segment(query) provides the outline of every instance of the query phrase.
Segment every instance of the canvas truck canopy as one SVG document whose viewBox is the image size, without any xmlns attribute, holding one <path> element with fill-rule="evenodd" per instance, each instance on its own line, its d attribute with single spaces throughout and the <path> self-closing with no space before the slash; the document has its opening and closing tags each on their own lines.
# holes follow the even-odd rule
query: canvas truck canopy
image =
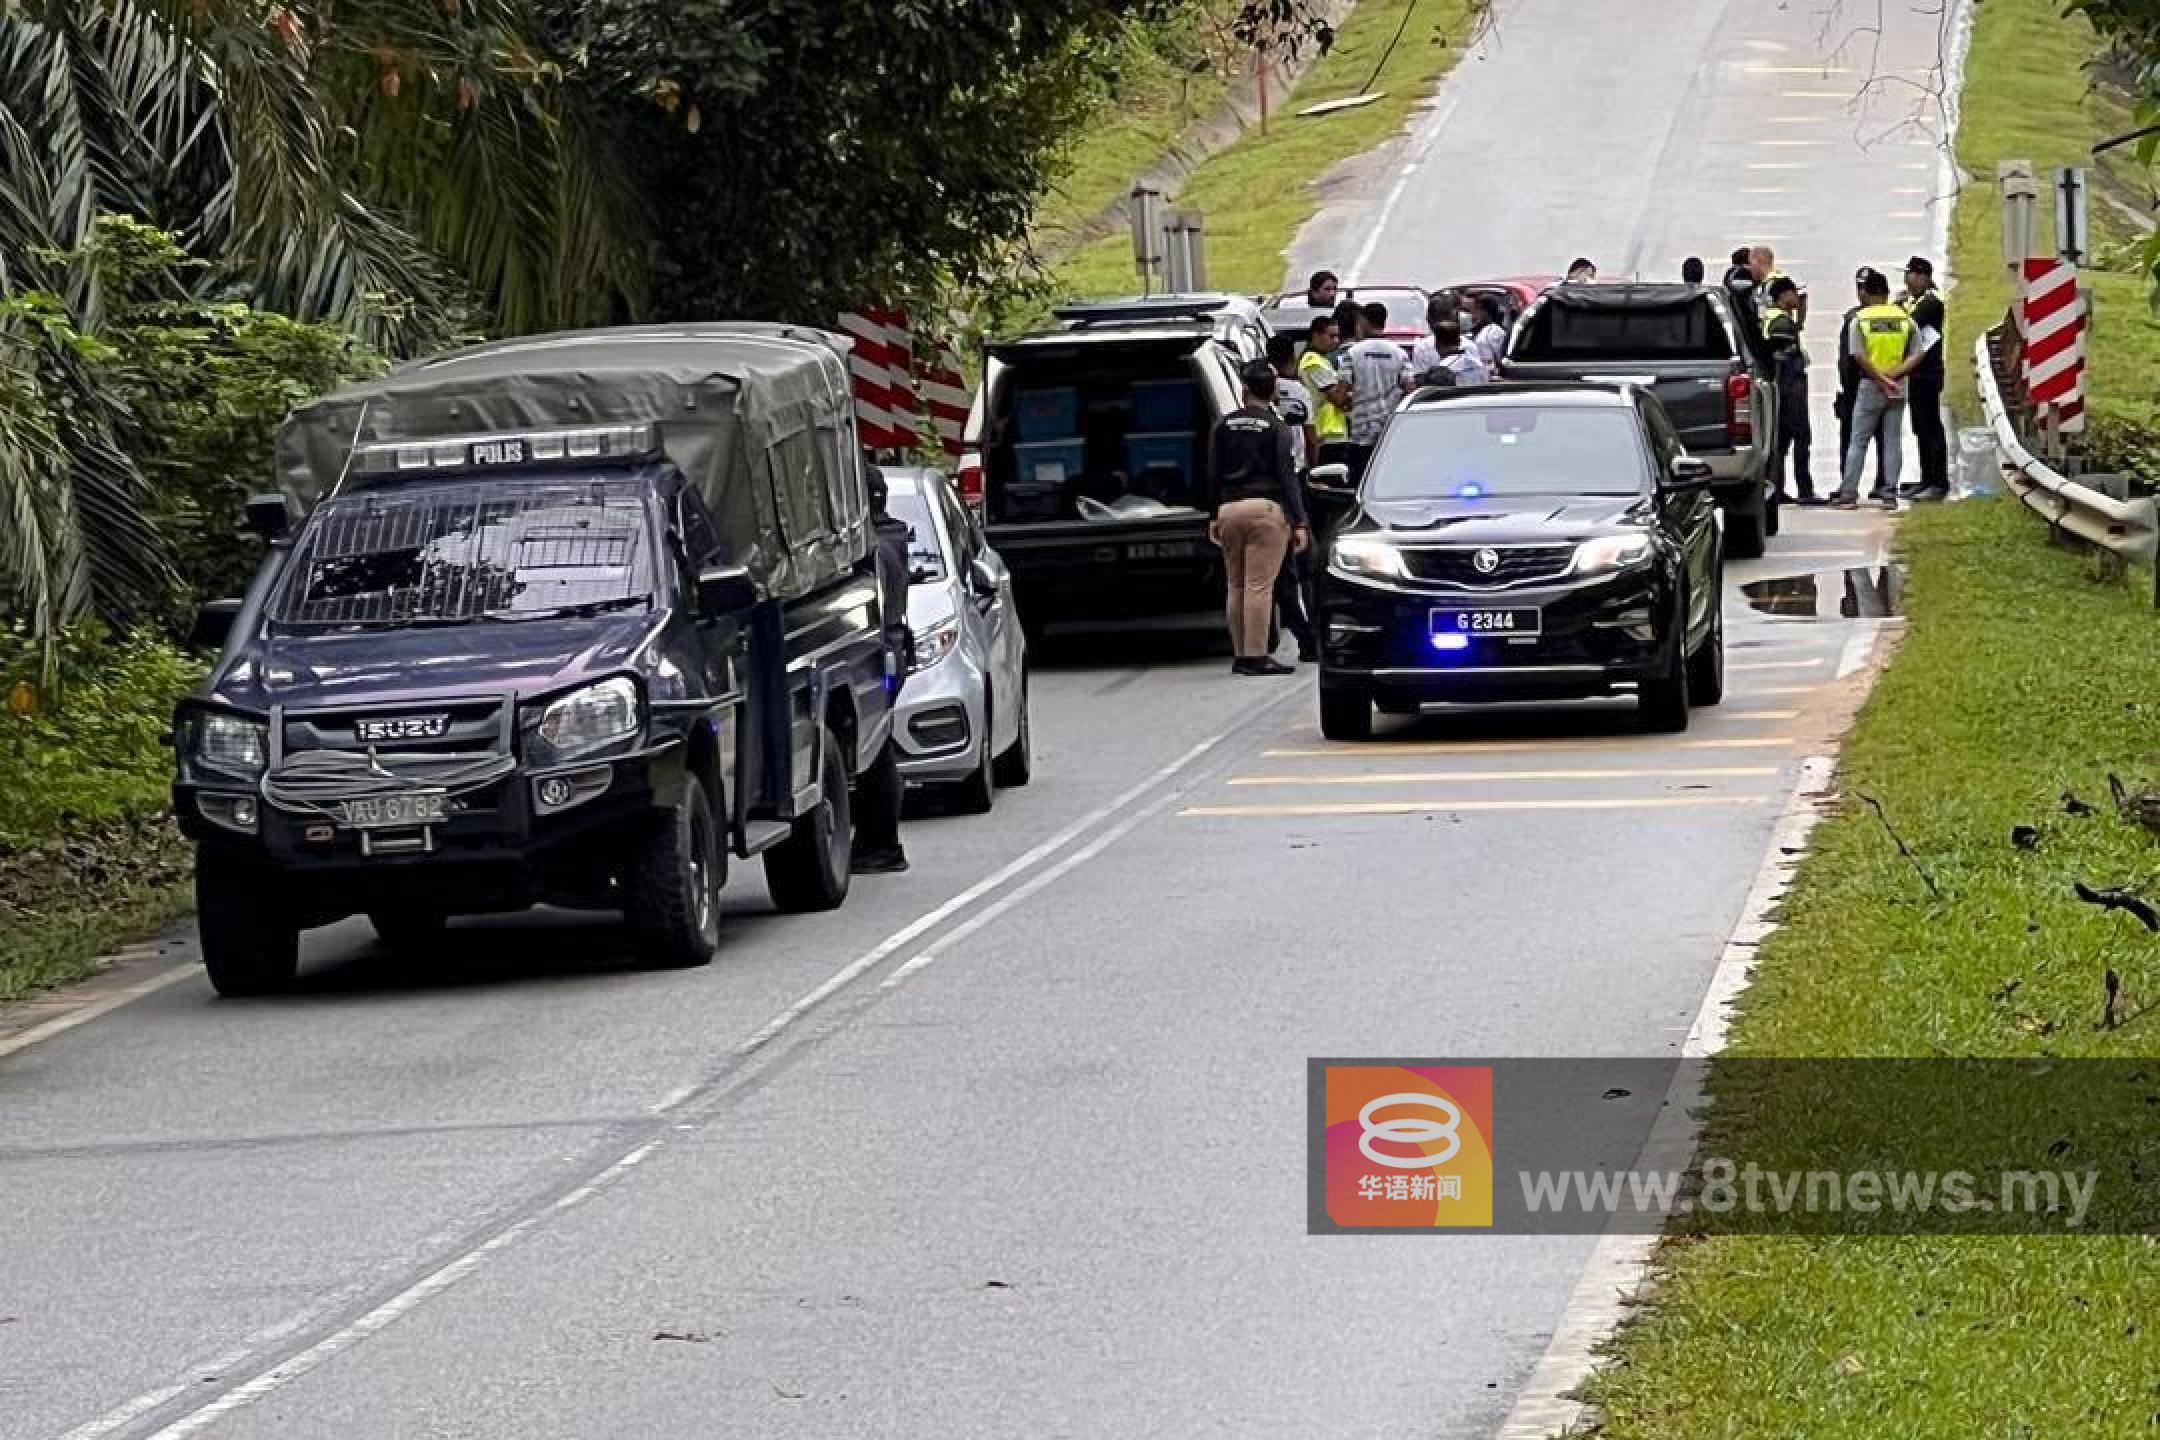
<svg viewBox="0 0 2160 1440">
<path fill-rule="evenodd" d="M 295 410 L 279 433 L 276 457 L 279 484 L 304 511 L 338 488 L 471 481 L 472 471 L 371 469 L 353 464 L 354 455 L 377 456 L 379 447 L 619 426 L 649 427 L 653 447 L 693 485 L 717 523 L 726 560 L 746 568 L 766 595 L 805 594 L 850 569 L 869 552 L 868 516 L 843 339 L 820 331 L 781 325 L 732 323 L 622 328 L 536 336 L 496 342 L 404 364 L 375 380 L 341 390 Z"/>
</svg>

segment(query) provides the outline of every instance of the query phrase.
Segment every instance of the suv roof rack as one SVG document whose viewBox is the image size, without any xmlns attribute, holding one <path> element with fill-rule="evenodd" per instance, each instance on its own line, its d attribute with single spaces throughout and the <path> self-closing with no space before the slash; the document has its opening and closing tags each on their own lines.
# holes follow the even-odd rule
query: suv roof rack
<svg viewBox="0 0 2160 1440">
<path fill-rule="evenodd" d="M 1225 295 L 1174 295 L 1101 301 L 1072 302 L 1056 307 L 1052 313 L 1056 319 L 1083 324 L 1172 319 L 1209 320 L 1231 307 L 1231 298 Z"/>
</svg>

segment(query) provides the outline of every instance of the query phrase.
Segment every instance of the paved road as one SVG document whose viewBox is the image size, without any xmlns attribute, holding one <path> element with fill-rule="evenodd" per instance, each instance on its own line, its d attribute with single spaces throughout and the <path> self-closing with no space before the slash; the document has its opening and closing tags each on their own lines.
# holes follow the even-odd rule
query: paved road
<svg viewBox="0 0 2160 1440">
<path fill-rule="evenodd" d="M 913 874 L 864 882 L 837 915 L 769 917 L 753 873 L 731 889 L 729 953 L 706 971 L 657 975 L 620 970 L 612 926 L 576 916 L 461 924 L 438 974 L 398 974 L 355 926 L 311 937 L 307 990 L 278 1002 L 218 1003 L 192 978 L 0 1062 L 0 1430 L 9 1436 L 990 1436 L 1482 1434 L 1506 1408 L 1558 1319 L 1586 1240 L 1309 1238 L 1303 1234 L 1303 1059 L 1314 1054 L 1661 1054 L 1678 1048 L 1795 774 L 1850 700 L 1864 626 L 1835 618 L 1843 571 L 1881 553 L 1882 516 L 1799 516 L 1768 562 L 1733 567 L 1731 697 L 1682 738 L 1642 738 L 1610 707 L 1391 722 L 1368 748 L 1321 743 L 1306 682 L 1233 681 L 1216 658 L 1156 643 L 1137 665 L 1071 644 L 1038 675 L 1039 780 L 986 817 L 912 825 Z M 1548 268 L 1577 250 L 1647 272 L 1769 232 L 1829 294 L 1858 259 L 1894 260 L 1923 242 L 1927 149 L 1857 152 L 1841 102 L 1860 75 L 1821 74 L 1810 9 L 1700 0 L 1622 7 L 1539 0 L 1503 6 L 1500 41 L 1462 69 L 1393 204 L 1401 154 L 1306 239 L 1333 260 L 1380 220 L 1368 272 L 1427 276 Z M 1740 584 L 1819 571 L 1829 620 L 1747 609 Z M 1887 62 L 1916 68 L 1935 52 L 1926 21 L 1894 15 Z"/>
</svg>

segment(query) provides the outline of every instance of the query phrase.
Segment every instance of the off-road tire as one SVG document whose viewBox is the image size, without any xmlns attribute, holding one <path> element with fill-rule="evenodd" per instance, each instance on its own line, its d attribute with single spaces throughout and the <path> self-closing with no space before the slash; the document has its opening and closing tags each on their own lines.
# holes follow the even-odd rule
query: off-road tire
<svg viewBox="0 0 2160 1440">
<path fill-rule="evenodd" d="M 299 926 L 278 898 L 278 887 L 266 868 L 212 844 L 197 848 L 194 883 L 201 957 L 211 983 L 220 996 L 231 998 L 276 994 L 290 990 L 297 976 Z"/>
<path fill-rule="evenodd" d="M 682 801 L 643 838 L 623 874 L 625 913 L 638 962 L 653 969 L 693 968 L 710 962 L 718 950 L 722 891 L 726 876 L 727 845 L 707 785 L 694 774 L 688 777 Z"/>
<path fill-rule="evenodd" d="M 828 728 L 823 737 L 819 803 L 812 811 L 796 820 L 789 838 L 765 853 L 764 864 L 768 889 L 776 908 L 792 913 L 837 909 L 848 895 L 853 828 L 849 786 L 840 734 Z"/>
</svg>

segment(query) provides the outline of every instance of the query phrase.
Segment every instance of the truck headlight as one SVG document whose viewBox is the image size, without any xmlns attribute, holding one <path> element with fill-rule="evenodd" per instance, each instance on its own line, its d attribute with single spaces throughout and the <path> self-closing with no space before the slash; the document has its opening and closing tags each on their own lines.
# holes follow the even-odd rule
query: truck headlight
<svg viewBox="0 0 2160 1440">
<path fill-rule="evenodd" d="M 549 703 L 542 712 L 537 733 L 559 754 L 575 753 L 636 734 L 641 722 L 638 689 L 628 677 L 617 676 L 592 684 Z"/>
<path fill-rule="evenodd" d="M 960 625 L 957 617 L 950 617 L 915 633 L 913 661 L 910 673 L 926 669 L 940 662 L 956 649 L 960 638 Z"/>
<path fill-rule="evenodd" d="M 1572 565 L 1575 574 L 1591 574 L 1624 569 L 1648 560 L 1653 549 L 1650 537 L 1639 535 L 1602 536 L 1585 542 L 1577 546 Z"/>
<path fill-rule="evenodd" d="M 229 714 L 210 712 L 200 718 L 196 732 L 195 755 L 202 763 L 223 770 L 241 773 L 258 773 L 265 767 L 267 750 L 267 726 L 260 722 Z"/>
<path fill-rule="evenodd" d="M 1350 536 L 1334 540 L 1330 553 L 1331 561 L 1335 567 L 1348 573 L 1386 579 L 1407 579 L 1407 570 L 1400 550 L 1394 544 L 1368 537 Z"/>
</svg>

